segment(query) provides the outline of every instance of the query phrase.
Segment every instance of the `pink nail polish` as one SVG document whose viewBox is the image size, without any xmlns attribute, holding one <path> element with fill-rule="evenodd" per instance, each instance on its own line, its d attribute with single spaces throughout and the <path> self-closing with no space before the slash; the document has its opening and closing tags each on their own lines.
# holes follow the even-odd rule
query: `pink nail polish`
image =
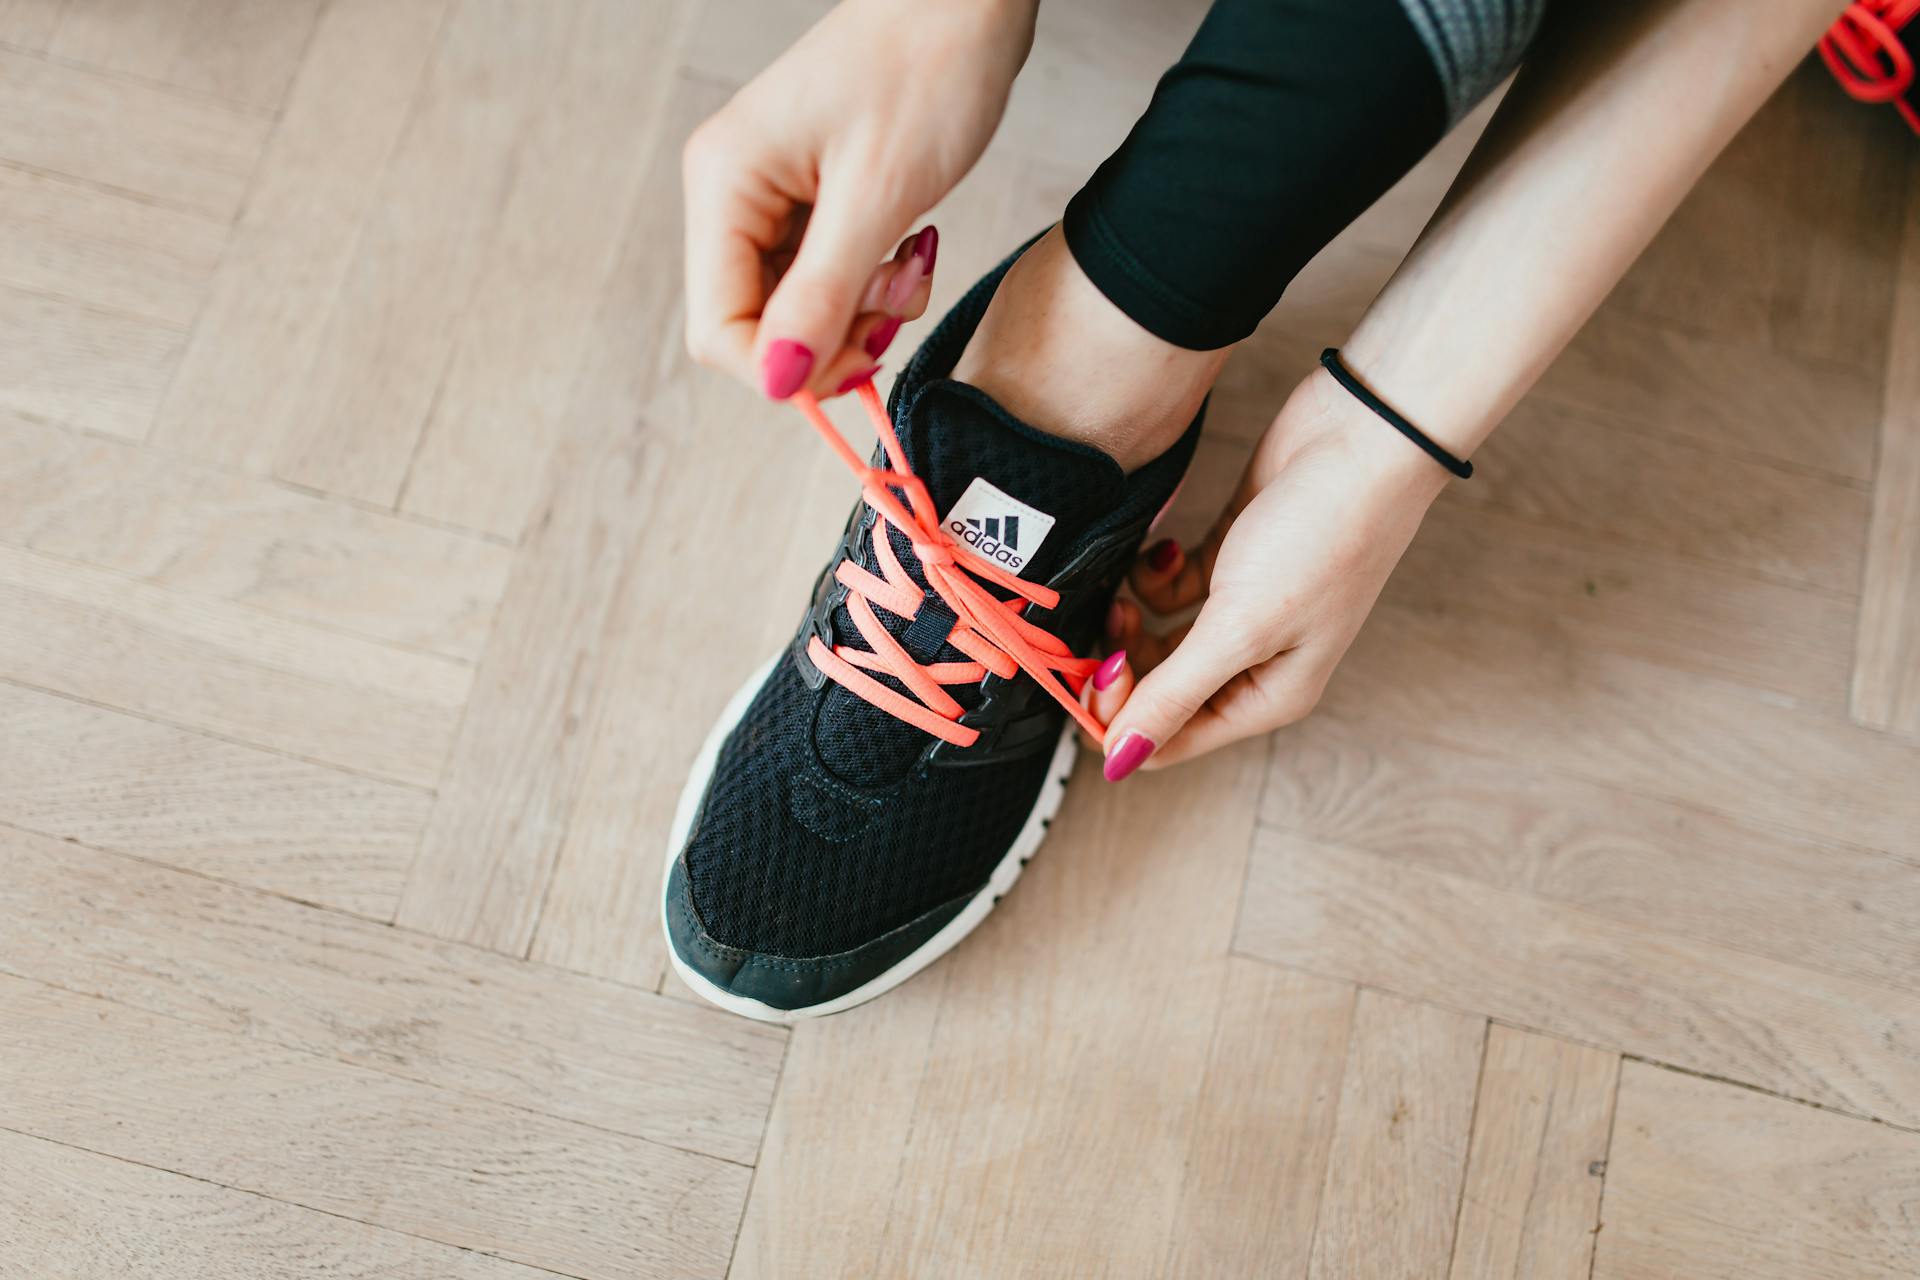
<svg viewBox="0 0 1920 1280">
<path fill-rule="evenodd" d="M 863 383 L 870 381 L 879 370 L 880 366 L 876 364 L 864 370 L 857 372 L 850 376 L 838 386 L 834 394 L 838 395 L 847 393 Z"/>
<path fill-rule="evenodd" d="M 921 259 L 924 274 L 930 276 L 933 272 L 937 256 L 939 235 L 936 226 L 928 225 L 915 238 L 912 253 L 913 257 Z"/>
<path fill-rule="evenodd" d="M 1171 539 L 1162 539 L 1151 548 L 1148 554 L 1149 567 L 1156 573 L 1164 572 L 1171 568 L 1178 554 L 1178 544 Z"/>
<path fill-rule="evenodd" d="M 771 343 L 763 357 L 761 368 L 763 391 L 770 398 L 783 400 L 791 396 L 804 385 L 813 365 L 814 355 L 804 344 L 781 338 Z"/>
<path fill-rule="evenodd" d="M 923 261 L 917 256 L 912 256 L 897 270 L 887 288 L 885 304 L 887 310 L 896 314 L 902 312 L 927 276 Z"/>
<path fill-rule="evenodd" d="M 902 317 L 892 316 L 884 320 L 869 333 L 863 345 L 864 349 L 869 356 L 878 359 L 888 348 L 896 335 L 903 322 Z"/>
<path fill-rule="evenodd" d="M 1101 663 L 1093 675 L 1092 681 L 1095 691 L 1105 692 L 1119 676 L 1126 663 L 1126 650 L 1117 650 Z"/>
<path fill-rule="evenodd" d="M 1133 773 L 1153 752 L 1156 744 L 1144 735 L 1134 731 L 1128 731 L 1107 754 L 1103 767 L 1103 775 L 1108 782 L 1118 782 Z"/>
</svg>

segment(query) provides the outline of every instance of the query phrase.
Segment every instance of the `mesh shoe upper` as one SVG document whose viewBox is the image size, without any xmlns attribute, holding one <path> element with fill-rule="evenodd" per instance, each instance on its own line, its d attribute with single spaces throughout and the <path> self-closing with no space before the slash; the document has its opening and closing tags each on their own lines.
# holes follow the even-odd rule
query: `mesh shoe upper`
<svg viewBox="0 0 1920 1280">
<path fill-rule="evenodd" d="M 719 943 L 769 956 L 816 957 L 846 952 L 984 885 L 1015 839 L 1041 792 L 1065 713 L 1024 674 L 948 688 L 982 736 L 968 748 L 943 743 L 822 677 L 804 650 L 809 636 L 863 648 L 830 562 L 800 636 L 781 656 L 722 748 L 683 855 L 694 910 L 708 934 Z M 1028 617 L 1084 654 L 1097 639 L 1108 601 L 1154 515 L 1177 487 L 1198 435 L 1198 421 L 1175 448 L 1129 477 L 1100 451 L 1045 435 L 1013 418 L 980 391 L 946 379 L 1006 268 L 1003 263 L 948 315 L 895 383 L 891 413 L 909 460 L 944 515 L 983 481 L 1027 512 L 1023 534 L 991 514 L 971 523 L 1029 551 L 1016 571 L 1061 592 L 1056 610 L 1028 609 Z M 922 625 L 882 612 L 883 624 L 921 663 L 965 661 L 942 637 L 938 608 L 923 608 Z M 910 544 L 861 503 L 837 552 L 873 569 L 873 537 L 890 537 L 903 565 L 921 581 Z M 1053 525 L 1036 539 L 1035 511 Z"/>
</svg>

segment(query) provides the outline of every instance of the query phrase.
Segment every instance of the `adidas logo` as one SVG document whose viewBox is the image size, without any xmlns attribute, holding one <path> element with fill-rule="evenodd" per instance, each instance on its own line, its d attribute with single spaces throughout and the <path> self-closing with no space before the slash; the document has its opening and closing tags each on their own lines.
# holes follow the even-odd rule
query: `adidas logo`
<svg viewBox="0 0 1920 1280">
<path fill-rule="evenodd" d="M 976 477 L 946 516 L 945 527 L 959 541 L 981 555 L 1019 573 L 1037 551 L 1054 524 L 1054 518 L 1009 495 L 982 477 Z"/>
</svg>

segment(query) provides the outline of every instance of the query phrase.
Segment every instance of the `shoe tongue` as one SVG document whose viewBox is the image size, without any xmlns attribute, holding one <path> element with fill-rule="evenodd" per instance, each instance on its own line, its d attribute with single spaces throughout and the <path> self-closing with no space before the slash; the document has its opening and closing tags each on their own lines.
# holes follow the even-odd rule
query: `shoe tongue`
<svg viewBox="0 0 1920 1280">
<path fill-rule="evenodd" d="M 1059 567 L 1083 532 L 1125 498 L 1127 476 L 1113 459 L 1091 446 L 1050 436 L 1022 423 L 984 392 L 960 382 L 942 380 L 928 383 L 914 398 L 899 432 L 910 466 L 927 486 L 945 528 L 958 541 L 1029 581 L 1043 581 Z"/>
<path fill-rule="evenodd" d="M 945 528 L 957 541 L 1029 581 L 1044 581 L 1065 563 L 1086 531 L 1126 499 L 1127 476 L 1111 457 L 1090 446 L 1049 436 L 1019 421 L 984 392 L 963 383 L 938 379 L 921 388 L 896 429 L 911 468 L 927 487 Z M 918 758 L 929 736 L 836 685 L 828 690 L 815 726 L 815 745 L 822 763 L 841 780 L 862 787 L 882 787 L 903 776 Z M 903 535 L 890 531 L 904 567 L 916 581 L 924 581 Z M 858 647 L 867 647 L 847 617 L 836 617 L 836 631 Z M 880 610 L 880 617 L 898 639 L 910 624 Z M 921 660 L 964 661 L 964 656 L 949 649 L 937 654 L 920 654 Z M 970 706 L 965 690 L 955 686 L 949 691 Z"/>
</svg>

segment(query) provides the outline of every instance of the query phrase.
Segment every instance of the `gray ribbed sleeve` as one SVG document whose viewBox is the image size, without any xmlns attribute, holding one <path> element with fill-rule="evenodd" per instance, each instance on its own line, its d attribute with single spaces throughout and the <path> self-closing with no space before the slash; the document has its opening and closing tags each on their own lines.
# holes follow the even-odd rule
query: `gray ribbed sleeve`
<svg viewBox="0 0 1920 1280">
<path fill-rule="evenodd" d="M 1402 6 L 1432 58 L 1444 89 L 1452 122 L 1458 120 L 1518 65 L 1540 22 L 1547 0 L 1401 0 Z"/>
</svg>

